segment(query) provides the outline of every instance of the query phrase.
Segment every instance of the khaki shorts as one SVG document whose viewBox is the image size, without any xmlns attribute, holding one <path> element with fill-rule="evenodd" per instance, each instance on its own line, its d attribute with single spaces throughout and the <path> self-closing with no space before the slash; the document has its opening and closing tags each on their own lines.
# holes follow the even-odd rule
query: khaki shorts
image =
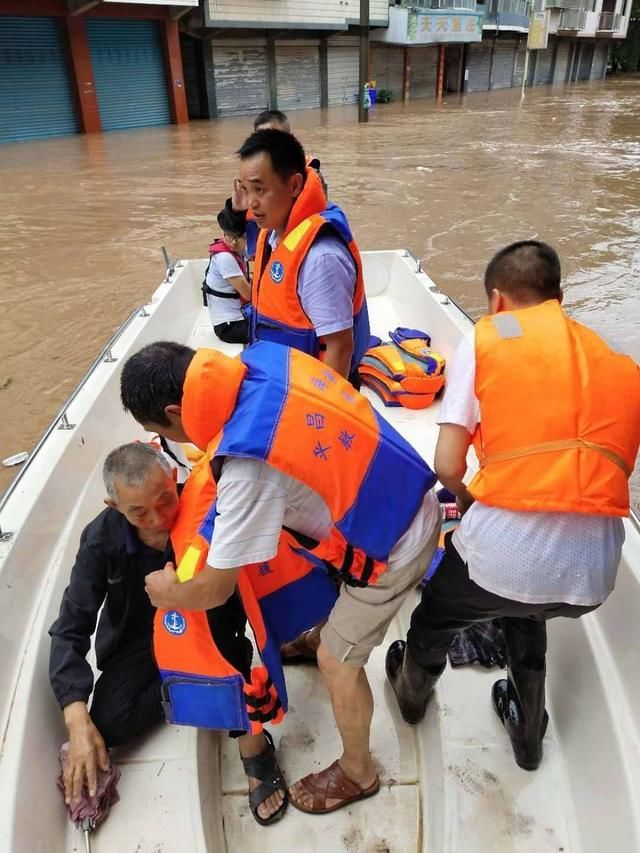
<svg viewBox="0 0 640 853">
<path fill-rule="evenodd" d="M 422 578 L 431 562 L 439 540 L 440 528 L 438 524 L 428 541 L 418 555 L 405 565 L 384 573 L 375 585 L 362 588 L 342 584 L 339 597 L 321 631 L 321 643 L 334 659 L 355 666 L 363 666 L 367 661 L 373 649 L 382 643 L 391 622 L 410 592 Z"/>
</svg>

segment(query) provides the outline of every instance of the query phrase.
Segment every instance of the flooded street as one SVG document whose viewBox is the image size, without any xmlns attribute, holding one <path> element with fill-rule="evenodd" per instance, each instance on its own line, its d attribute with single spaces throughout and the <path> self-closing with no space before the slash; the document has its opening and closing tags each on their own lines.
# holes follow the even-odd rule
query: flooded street
<svg viewBox="0 0 640 853">
<path fill-rule="evenodd" d="M 438 285 L 476 317 L 484 310 L 482 273 L 493 251 L 513 240 L 534 237 L 551 242 L 561 254 L 568 312 L 614 339 L 638 360 L 640 352 L 640 79 L 529 90 L 522 106 L 518 91 L 509 90 L 451 98 L 440 107 L 431 101 L 376 108 L 368 125 L 357 125 L 355 108 L 299 111 L 289 117 L 307 150 L 320 157 L 332 199 L 345 208 L 361 249 L 409 247 Z M 215 232 L 215 215 L 227 196 L 237 166 L 233 153 L 251 129 L 247 117 L 154 129 L 3 145 L 0 150 L 2 264 L 0 401 L 3 409 L 0 457 L 30 449 L 111 334 L 137 304 L 144 303 L 164 276 L 160 247 L 165 244 L 173 258 L 202 257 Z M 0 469 L 0 491 L 18 469 Z"/>
</svg>

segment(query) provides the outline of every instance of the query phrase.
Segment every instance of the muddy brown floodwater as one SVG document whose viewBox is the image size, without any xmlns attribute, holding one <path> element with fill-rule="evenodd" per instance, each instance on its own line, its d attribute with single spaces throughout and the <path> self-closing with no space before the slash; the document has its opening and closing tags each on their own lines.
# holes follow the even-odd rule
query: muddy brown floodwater
<svg viewBox="0 0 640 853">
<path fill-rule="evenodd" d="M 376 107 L 368 125 L 357 125 L 355 107 L 292 112 L 292 125 L 309 151 L 320 156 L 332 199 L 345 207 L 361 249 L 409 247 L 438 285 L 476 317 L 483 311 L 482 272 L 493 251 L 512 240 L 535 237 L 551 242 L 562 256 L 568 312 L 614 339 L 640 360 L 640 79 L 622 79 L 604 83 L 529 90 L 523 104 L 516 90 L 451 97 L 441 107 L 430 101 Z M 176 257 L 202 257 L 215 230 L 214 216 L 226 197 L 235 171 L 234 151 L 250 130 L 249 117 L 154 129 L 2 145 L 0 149 L 1 265 L 0 458 L 31 448 L 108 338 L 136 305 L 145 302 L 163 277 L 162 244 Z M 8 483 L 15 469 L 0 469 L 0 491 Z"/>
</svg>

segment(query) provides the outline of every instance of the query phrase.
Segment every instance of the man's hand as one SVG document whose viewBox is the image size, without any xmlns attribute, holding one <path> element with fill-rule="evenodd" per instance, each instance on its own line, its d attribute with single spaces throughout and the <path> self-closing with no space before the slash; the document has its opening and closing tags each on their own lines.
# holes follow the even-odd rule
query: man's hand
<svg viewBox="0 0 640 853">
<path fill-rule="evenodd" d="M 74 702 L 64 708 L 64 715 L 69 735 L 69 752 L 63 776 L 66 805 L 73 805 L 79 801 L 85 784 L 91 797 L 95 796 L 97 788 L 97 768 L 108 772 L 110 765 L 107 750 L 103 739 L 90 717 L 85 702 Z"/>
<path fill-rule="evenodd" d="M 177 606 L 175 595 L 179 583 L 174 566 L 171 562 L 167 562 L 163 570 L 156 571 L 147 575 L 145 579 L 145 589 L 152 604 L 157 608 L 168 608 Z"/>
<path fill-rule="evenodd" d="M 235 177 L 233 181 L 233 186 L 231 198 L 231 204 L 233 211 L 238 212 L 247 210 L 248 206 L 248 197 L 246 191 L 239 178 Z"/>
</svg>

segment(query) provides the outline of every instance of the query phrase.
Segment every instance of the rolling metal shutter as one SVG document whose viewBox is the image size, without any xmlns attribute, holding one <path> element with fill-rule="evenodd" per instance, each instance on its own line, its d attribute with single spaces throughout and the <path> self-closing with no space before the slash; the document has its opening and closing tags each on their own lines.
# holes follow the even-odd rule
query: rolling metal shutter
<svg viewBox="0 0 640 853">
<path fill-rule="evenodd" d="M 104 130 L 112 130 L 169 124 L 171 119 L 168 98 L 168 90 L 162 46 L 157 21 L 128 20 L 89 18 L 85 22 L 90 51 L 101 121 Z"/>
<path fill-rule="evenodd" d="M 604 78 L 609 49 L 609 41 L 604 42 L 597 42 L 594 47 L 593 62 L 592 62 L 590 78 L 593 80 L 600 80 Z"/>
<path fill-rule="evenodd" d="M 593 44 L 583 43 L 580 58 L 578 80 L 589 80 L 590 78 L 591 69 L 594 52 L 593 48 Z"/>
<path fill-rule="evenodd" d="M 410 49 L 410 63 L 411 67 L 410 78 L 410 98 L 414 99 L 435 97 L 436 91 L 437 66 L 438 60 L 438 47 L 418 47 Z"/>
<path fill-rule="evenodd" d="M 376 81 L 377 90 L 388 89 L 392 91 L 394 100 L 401 100 L 404 71 L 404 59 L 403 48 L 378 44 L 374 44 L 372 54 L 372 65 L 373 71 L 372 76 Z"/>
<path fill-rule="evenodd" d="M 553 58 L 555 45 L 553 40 L 549 37 L 548 47 L 544 50 L 540 50 L 536 51 L 537 57 L 534 73 L 534 85 L 544 85 L 552 83 Z"/>
<path fill-rule="evenodd" d="M 327 63 L 328 69 L 327 73 L 328 79 L 328 105 L 353 104 L 358 102 L 359 68 L 359 51 L 357 39 L 343 37 L 342 39 L 336 38 L 335 43 L 329 39 Z"/>
<path fill-rule="evenodd" d="M 515 55 L 514 62 L 513 87 L 522 87 L 526 57 L 526 38 L 519 41 Z"/>
<path fill-rule="evenodd" d="M 319 42 L 305 43 L 276 43 L 276 70 L 278 107 L 284 111 L 295 109 L 320 107 L 320 75 Z"/>
<path fill-rule="evenodd" d="M 258 113 L 268 107 L 268 84 L 266 46 L 264 41 L 253 40 L 231 44 L 227 42 L 213 42 L 213 57 L 217 112 L 219 117 Z"/>
<path fill-rule="evenodd" d="M 495 46 L 491 84 L 492 89 L 497 89 L 510 88 L 512 85 L 516 51 L 519 44 L 515 41 L 497 41 Z"/>
<path fill-rule="evenodd" d="M 564 84 L 566 81 L 569 68 L 570 47 L 570 43 L 566 41 L 558 41 L 553 81 L 556 84 Z"/>
<path fill-rule="evenodd" d="M 481 42 L 479 43 L 471 43 L 469 47 L 467 63 L 468 76 L 466 90 L 467 92 L 486 91 L 489 87 L 489 81 L 491 54 L 491 42 Z"/>
<path fill-rule="evenodd" d="M 56 18 L 20 17 L 1 16 L 0 21 L 0 141 L 11 141 L 68 134 L 79 131 L 66 59 L 66 51 L 59 22 Z"/>
</svg>

